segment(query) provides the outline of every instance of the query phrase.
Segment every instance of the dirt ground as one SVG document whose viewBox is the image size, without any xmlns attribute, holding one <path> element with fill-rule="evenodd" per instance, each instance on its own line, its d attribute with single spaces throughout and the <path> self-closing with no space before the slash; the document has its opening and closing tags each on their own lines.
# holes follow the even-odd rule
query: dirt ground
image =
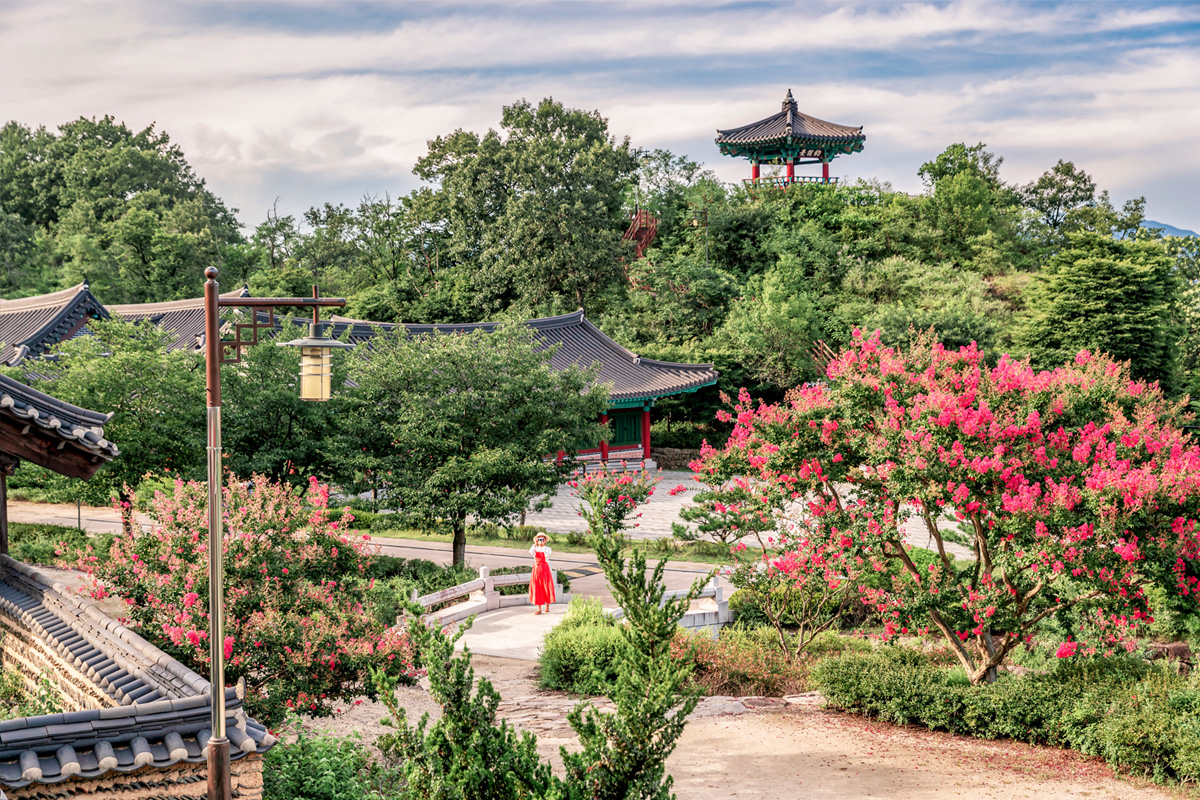
<svg viewBox="0 0 1200 800">
<path fill-rule="evenodd" d="M 710 714 L 692 719 L 668 765 L 679 800 L 757 799 L 768 800 L 859 800 L 863 798 L 887 798 L 895 800 L 1056 800 L 1060 798 L 1087 798 L 1091 800 L 1164 800 L 1183 796 L 1139 780 L 1116 776 L 1103 762 L 1063 750 L 1006 742 L 984 741 L 875 722 L 824 710 L 816 700 L 734 714 L 720 713 L 721 705 L 709 703 Z M 561 767 L 557 748 L 576 744 L 564 714 L 574 701 L 562 693 L 537 691 L 532 662 L 476 655 L 476 675 L 487 676 L 502 694 L 501 716 L 538 735 L 540 753 Z M 358 731 L 368 744 L 384 729 L 379 723 L 383 707 L 365 701 L 330 720 L 316 720 L 312 726 L 343 736 Z M 423 687 L 400 689 L 400 700 L 414 721 L 427 711 L 436 716 L 436 709 Z"/>
</svg>

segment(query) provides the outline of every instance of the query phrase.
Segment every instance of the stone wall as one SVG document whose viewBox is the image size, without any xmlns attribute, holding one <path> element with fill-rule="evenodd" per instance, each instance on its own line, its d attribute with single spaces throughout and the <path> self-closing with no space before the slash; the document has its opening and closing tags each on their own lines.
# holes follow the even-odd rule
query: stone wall
<svg viewBox="0 0 1200 800">
<path fill-rule="evenodd" d="M 64 658 L 41 638 L 6 614 L 0 613 L 0 631 L 4 637 L 0 641 L 0 655 L 4 668 L 13 670 L 21 675 L 27 691 L 36 692 L 39 681 L 44 673 L 54 682 L 61 696 L 64 712 L 112 707 L 117 705 L 116 701 L 101 690 L 94 681 L 79 672 L 75 665 Z"/>
<path fill-rule="evenodd" d="M 652 447 L 652 458 L 661 469 L 672 470 L 689 470 L 689 463 L 700 457 L 700 449 L 674 448 L 666 447 L 660 448 Z"/>
</svg>

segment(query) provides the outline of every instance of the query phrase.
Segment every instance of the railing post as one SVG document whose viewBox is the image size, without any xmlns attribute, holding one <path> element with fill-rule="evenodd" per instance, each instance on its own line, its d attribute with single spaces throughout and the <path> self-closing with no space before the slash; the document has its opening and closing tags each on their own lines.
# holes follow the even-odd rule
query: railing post
<svg viewBox="0 0 1200 800">
<path fill-rule="evenodd" d="M 499 600 L 500 596 L 494 585 L 494 578 L 491 576 L 490 567 L 484 566 L 479 571 L 480 577 L 484 582 L 484 587 L 483 591 L 486 604 L 486 609 L 490 611 L 499 608 Z"/>
</svg>

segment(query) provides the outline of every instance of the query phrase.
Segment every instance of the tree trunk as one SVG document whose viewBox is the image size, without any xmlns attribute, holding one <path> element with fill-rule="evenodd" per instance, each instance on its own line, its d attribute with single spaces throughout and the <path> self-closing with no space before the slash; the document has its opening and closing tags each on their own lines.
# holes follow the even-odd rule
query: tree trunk
<svg viewBox="0 0 1200 800">
<path fill-rule="evenodd" d="M 121 512 L 122 531 L 127 536 L 132 535 L 133 529 L 133 516 L 136 513 L 133 506 L 133 497 L 130 492 L 122 491 L 118 492 L 118 496 Z"/>
<path fill-rule="evenodd" d="M 465 527 L 456 526 L 453 532 L 452 557 L 452 562 L 455 567 L 465 566 L 465 548 L 466 544 Z"/>
</svg>

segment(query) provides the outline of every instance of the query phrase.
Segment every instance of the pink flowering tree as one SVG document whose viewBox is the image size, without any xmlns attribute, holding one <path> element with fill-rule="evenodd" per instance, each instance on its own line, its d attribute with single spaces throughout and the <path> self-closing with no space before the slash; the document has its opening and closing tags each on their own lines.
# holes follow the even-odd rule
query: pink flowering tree
<svg viewBox="0 0 1200 800">
<path fill-rule="evenodd" d="M 737 589 L 748 591 L 775 630 L 782 653 L 790 664 L 822 633 L 837 624 L 854 604 L 862 607 L 859 585 L 870 577 L 868 564 L 854 557 L 841 536 L 824 536 L 821 526 L 828 510 L 837 507 L 837 488 L 819 481 L 812 489 L 814 503 L 795 503 L 789 490 L 748 470 L 749 427 L 740 425 L 723 451 L 706 448 L 701 458 L 690 465 L 707 489 L 696 496 L 695 503 L 681 511 L 681 516 L 717 532 L 721 541 L 730 544 L 731 565 L 724 574 Z M 733 421 L 727 412 L 720 413 L 723 422 Z M 771 410 L 763 406 L 764 420 Z"/>
<path fill-rule="evenodd" d="M 761 491 L 762 503 L 797 520 L 776 564 L 799 579 L 851 582 L 857 594 L 886 619 L 884 636 L 930 631 L 946 640 L 974 683 L 991 680 L 1014 648 L 1048 628 L 1065 632 L 1059 657 L 1107 652 L 1127 646 L 1152 616 L 1145 589 L 1156 580 L 1189 597 L 1197 593 L 1197 509 L 1200 504 L 1200 452 L 1180 427 L 1182 407 L 1166 401 L 1157 385 L 1131 381 L 1126 365 L 1082 351 L 1072 364 L 1042 373 L 1006 356 L 990 368 L 974 345 L 955 351 L 922 341 L 903 354 L 857 332 L 852 345 L 828 366 L 828 382 L 795 390 L 779 405 L 756 404 L 743 391 L 727 420 L 735 425 L 725 450 L 706 449 L 697 467 L 720 470 L 740 469 Z M 973 557 L 954 560 L 947 549 L 950 542 L 964 543 Z M 917 553 L 917 545 L 928 545 L 929 558 Z"/>
<path fill-rule="evenodd" d="M 368 668 L 376 667 L 410 682 L 414 673 L 406 635 L 384 629 L 364 608 L 364 594 L 370 583 L 364 576 L 374 557 L 366 536 L 353 536 L 328 519 L 328 488 L 311 480 L 305 503 L 292 487 L 258 476 L 248 485 L 232 479 L 225 489 L 226 676 L 232 682 L 245 678 L 249 711 L 266 724 L 279 723 L 287 709 L 318 716 L 329 714 L 337 703 L 374 690 Z M 150 512 L 152 527 L 116 537 L 105 559 L 89 551 L 75 554 L 75 564 L 92 575 L 94 597 L 117 596 L 127 603 L 129 622 L 148 638 L 204 676 L 208 674 L 209 648 L 206 485 L 177 481 L 172 494 L 156 493 Z"/>
</svg>

